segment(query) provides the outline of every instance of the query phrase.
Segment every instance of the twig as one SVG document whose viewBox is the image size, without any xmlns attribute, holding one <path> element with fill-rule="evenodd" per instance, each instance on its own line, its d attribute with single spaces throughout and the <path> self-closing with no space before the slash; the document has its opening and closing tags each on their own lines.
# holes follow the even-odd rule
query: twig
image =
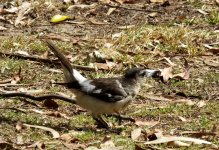
<svg viewBox="0 0 219 150">
<path fill-rule="evenodd" d="M 29 84 L 20 84 L 14 83 L 16 84 L 11 83 L 1 84 L 0 82 L 0 87 L 14 86 L 18 86 L 31 85 Z"/>
<path fill-rule="evenodd" d="M 35 56 L 29 56 L 20 54 L 12 53 L 6 53 L 0 52 L 0 57 L 4 58 L 6 56 L 10 58 L 13 58 L 22 59 L 34 61 L 41 62 L 46 64 L 50 64 L 57 65 L 61 66 L 61 63 L 57 60 L 59 59 L 52 60 L 39 57 Z M 91 71 L 96 71 L 96 68 L 87 66 L 75 65 L 74 63 L 72 66 L 77 69 Z"/>
<path fill-rule="evenodd" d="M 38 101 L 42 101 L 46 99 L 60 99 L 60 100 L 74 104 L 76 104 L 76 101 L 73 99 L 59 95 L 49 94 L 50 95 L 36 96 L 30 95 L 26 93 L 15 92 L 13 93 L 0 93 L 0 97 L 4 97 L 2 98 L 9 97 L 21 97 L 28 98 L 32 100 Z"/>
<path fill-rule="evenodd" d="M 136 8 L 131 8 L 119 5 L 118 5 L 104 4 L 109 7 L 110 7 L 123 9 L 136 11 L 149 12 L 156 12 L 154 11 L 158 12 L 157 10 L 153 10 L 153 11 L 148 9 L 149 10 Z"/>
</svg>

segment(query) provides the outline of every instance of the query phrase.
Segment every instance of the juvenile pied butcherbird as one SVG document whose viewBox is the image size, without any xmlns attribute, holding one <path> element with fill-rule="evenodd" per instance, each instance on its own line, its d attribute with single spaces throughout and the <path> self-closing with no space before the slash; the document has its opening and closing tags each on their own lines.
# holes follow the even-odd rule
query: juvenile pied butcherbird
<svg viewBox="0 0 219 150">
<path fill-rule="evenodd" d="M 107 78 L 101 78 L 87 79 L 83 76 L 76 70 L 72 67 L 70 63 L 56 46 L 49 40 L 45 40 L 45 42 L 54 54 L 58 57 L 61 62 L 62 68 L 63 70 L 65 83 L 61 84 L 65 86 L 75 94 L 76 103 L 83 108 L 91 112 L 91 114 L 96 121 L 102 125 L 102 127 L 109 128 L 109 125 L 102 119 L 101 115 L 108 114 L 118 114 L 122 110 L 127 107 L 134 98 L 138 93 L 142 84 L 145 78 L 150 77 L 158 77 L 161 71 L 157 70 L 140 68 L 133 68 L 126 71 L 124 75 L 119 77 Z"/>
</svg>

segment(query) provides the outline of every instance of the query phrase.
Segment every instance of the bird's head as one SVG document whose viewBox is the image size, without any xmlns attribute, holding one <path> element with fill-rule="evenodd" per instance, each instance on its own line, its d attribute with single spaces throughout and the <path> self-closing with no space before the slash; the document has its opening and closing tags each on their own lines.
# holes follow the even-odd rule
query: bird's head
<svg viewBox="0 0 219 150">
<path fill-rule="evenodd" d="M 125 74 L 125 76 L 124 74 L 125 78 L 135 79 L 139 79 L 143 78 L 142 79 L 146 77 L 159 78 L 161 73 L 159 70 L 152 69 L 138 68 L 131 68 L 133 69 L 128 69 Z"/>
</svg>

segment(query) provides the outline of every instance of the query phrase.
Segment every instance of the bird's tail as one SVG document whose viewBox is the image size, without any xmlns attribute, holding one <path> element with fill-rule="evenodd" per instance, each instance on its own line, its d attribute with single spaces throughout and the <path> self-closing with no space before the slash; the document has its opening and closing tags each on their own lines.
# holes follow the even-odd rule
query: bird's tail
<svg viewBox="0 0 219 150">
<path fill-rule="evenodd" d="M 63 71 L 65 78 L 65 82 L 68 83 L 72 83 L 78 81 L 76 82 L 81 82 L 82 80 L 86 80 L 85 79 L 77 70 L 73 69 L 73 68 L 70 63 L 61 52 L 58 47 L 57 47 L 49 40 L 44 40 L 44 41 L 54 54 L 58 57 L 61 62 L 63 70 Z"/>
</svg>

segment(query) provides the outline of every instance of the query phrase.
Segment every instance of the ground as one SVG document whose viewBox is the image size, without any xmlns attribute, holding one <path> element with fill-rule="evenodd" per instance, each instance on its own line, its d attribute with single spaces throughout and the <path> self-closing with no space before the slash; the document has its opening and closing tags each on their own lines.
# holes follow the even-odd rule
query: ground
<svg viewBox="0 0 219 150">
<path fill-rule="evenodd" d="M 80 1 L 76 4 L 71 3 L 65 4 L 61 1 L 51 1 L 43 0 L 32 2 L 30 11 L 25 15 L 25 19 L 21 21 L 15 26 L 14 22 L 18 15 L 17 13 L 5 14 L 1 10 L 22 5 L 22 1 L 12 1 L 13 5 L 6 0 L 0 6 L 1 21 L 0 26 L 6 28 L 0 32 L 0 50 L 1 54 L 0 65 L 1 69 L 0 86 L 1 92 L 27 90 L 36 95 L 41 95 L 60 92 L 58 94 L 72 95 L 69 91 L 58 85 L 51 84 L 54 82 L 62 82 L 63 75 L 60 70 L 60 66 L 55 63 L 44 63 L 37 60 L 33 61 L 25 58 L 8 55 L 19 51 L 23 56 L 25 51 L 31 56 L 37 56 L 47 59 L 55 59 L 52 53 L 47 54 L 48 49 L 41 39 L 45 38 L 52 39 L 70 60 L 72 64 L 83 66 L 93 65 L 91 70 L 79 69 L 82 74 L 89 78 L 118 76 L 126 69 L 135 66 L 164 69 L 169 66 L 168 60 L 175 64 L 173 68 L 175 73 L 183 72 L 185 57 L 190 67 L 189 79 L 181 80 L 174 78 L 165 82 L 148 79 L 138 96 L 122 114 L 134 118 L 136 123 L 125 121 L 119 122 L 117 118 L 112 116 L 104 118 L 112 125 L 112 130 L 98 129 L 94 121 L 87 111 L 75 105 L 55 99 L 58 108 L 50 108 L 43 102 L 38 102 L 24 98 L 8 98 L 0 97 L 0 148 L 8 146 L 8 149 L 31 149 L 30 145 L 38 141 L 38 148 L 55 149 L 84 149 L 92 146 L 100 148 L 104 140 L 111 139 L 116 148 L 127 149 L 210 149 L 214 147 L 203 145 L 191 145 L 187 147 L 180 146 L 177 148 L 175 144 L 143 145 L 150 138 L 150 134 L 162 132 L 165 137 L 170 135 L 192 137 L 209 141 L 219 146 L 219 135 L 218 131 L 219 117 L 219 71 L 218 67 L 219 27 L 219 13 L 218 2 L 203 0 L 188 0 L 174 1 L 170 0 L 164 3 L 151 3 L 147 1 L 139 0 L 132 3 L 126 3 L 120 4 L 115 1 L 111 2 L 105 1 Z M 40 129 L 19 127 L 21 123 L 49 127 L 59 132 L 62 138 L 54 139 L 50 133 Z M 57 14 L 71 16 L 72 19 L 58 23 L 50 23 L 51 17 Z M 90 56 L 95 50 L 106 57 L 97 63 L 97 59 L 91 59 Z M 130 133 L 137 128 L 141 128 L 141 136 L 135 141 Z M 16 85 L 5 85 L 5 81 L 12 78 Z M 15 75 L 21 67 L 21 75 Z M 111 8 L 112 14 L 107 14 Z M 109 63 L 116 66 L 112 68 Z M 9 144 L 4 144 L 4 140 Z"/>
</svg>

